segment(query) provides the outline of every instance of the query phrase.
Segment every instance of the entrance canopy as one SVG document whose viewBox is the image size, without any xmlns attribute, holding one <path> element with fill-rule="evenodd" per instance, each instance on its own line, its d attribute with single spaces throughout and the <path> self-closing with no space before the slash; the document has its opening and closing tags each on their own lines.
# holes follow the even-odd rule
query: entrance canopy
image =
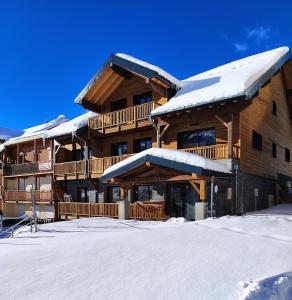
<svg viewBox="0 0 292 300">
<path fill-rule="evenodd" d="M 178 150 L 173 150 L 157 148 L 151 148 L 135 155 L 106 169 L 103 175 L 100 179 L 103 182 L 114 183 L 125 182 L 129 180 L 136 182 L 138 181 L 145 182 L 149 179 L 160 181 L 175 181 L 190 180 L 194 178 L 214 176 L 223 177 L 231 176 L 232 172 L 222 164 L 218 162 L 193 154 Z"/>
</svg>

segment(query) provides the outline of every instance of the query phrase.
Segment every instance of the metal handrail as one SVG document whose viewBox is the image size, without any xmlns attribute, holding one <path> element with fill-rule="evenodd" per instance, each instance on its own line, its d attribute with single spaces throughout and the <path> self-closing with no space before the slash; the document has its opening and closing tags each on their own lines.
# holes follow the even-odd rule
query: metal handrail
<svg viewBox="0 0 292 300">
<path fill-rule="evenodd" d="M 31 233 L 33 231 L 32 226 L 35 222 L 35 220 L 29 216 L 25 215 L 21 217 L 23 218 L 23 219 L 17 223 L 9 227 L 3 231 L 1 230 L 0 233 L 1 234 L 9 233 L 10 229 L 11 231 L 11 233 L 7 236 L 4 238 L 13 237 L 14 235 L 14 233 L 16 229 L 18 229 L 17 227 L 26 221 L 30 221 L 29 220 L 31 221 L 27 224 L 25 225 L 30 225 L 30 229 Z M 1 229 L 3 228 L 3 223 L 2 225 L 3 220 L 1 216 Z"/>
</svg>

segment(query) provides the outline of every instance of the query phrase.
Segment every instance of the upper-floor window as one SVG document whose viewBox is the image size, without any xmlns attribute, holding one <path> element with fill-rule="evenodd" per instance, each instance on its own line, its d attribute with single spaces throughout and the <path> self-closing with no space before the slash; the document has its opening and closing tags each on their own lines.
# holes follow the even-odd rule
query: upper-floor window
<svg viewBox="0 0 292 300">
<path fill-rule="evenodd" d="M 252 144 L 253 148 L 261 151 L 262 149 L 262 135 L 257 132 L 254 130 L 253 129 L 252 136 Z"/>
<path fill-rule="evenodd" d="M 276 116 L 277 114 L 277 105 L 275 101 L 273 101 L 273 115 Z"/>
<path fill-rule="evenodd" d="M 134 153 L 138 153 L 147 149 L 152 148 L 152 139 L 150 138 L 145 138 L 143 139 L 135 140 L 134 143 Z"/>
<path fill-rule="evenodd" d="M 122 99 L 111 102 L 111 111 L 115 111 L 123 109 L 127 107 L 127 99 L 125 98 L 126 99 Z"/>
<path fill-rule="evenodd" d="M 127 142 L 122 142 L 118 143 L 115 143 L 111 144 L 111 155 L 114 156 L 122 155 L 127 153 L 128 149 L 128 147 Z"/>
<path fill-rule="evenodd" d="M 216 143 L 216 133 L 215 128 L 210 128 L 208 129 L 191 131 L 187 132 L 178 133 L 177 137 L 178 145 L 178 149 L 189 148 L 198 147 L 202 146 L 215 145 Z"/>
<path fill-rule="evenodd" d="M 140 94 L 133 97 L 133 104 L 134 106 L 143 104 L 152 102 L 152 92 L 148 92 L 146 93 Z"/>
<path fill-rule="evenodd" d="M 277 156 L 277 147 L 276 143 L 272 143 L 272 157 L 276 158 Z"/>
<path fill-rule="evenodd" d="M 285 160 L 286 162 L 290 162 L 290 150 L 287 148 L 285 148 Z"/>
</svg>

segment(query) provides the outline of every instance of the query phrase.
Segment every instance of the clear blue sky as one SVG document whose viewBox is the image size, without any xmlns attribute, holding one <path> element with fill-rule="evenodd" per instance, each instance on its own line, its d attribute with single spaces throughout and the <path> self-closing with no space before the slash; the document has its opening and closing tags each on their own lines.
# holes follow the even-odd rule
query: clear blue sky
<svg viewBox="0 0 292 300">
<path fill-rule="evenodd" d="M 182 79 L 208 69 L 245 56 L 283 45 L 292 46 L 292 1 L 248 1 L 180 1 L 98 1 L 82 0 L 61 1 L 24 0 L 12 1 L 0 1 L 0 94 L 1 100 L 0 127 L 25 128 L 47 121 L 61 114 L 71 118 L 83 112 L 82 108 L 73 102 L 76 96 L 111 53 L 124 52 L 158 65 L 178 78 Z"/>
</svg>

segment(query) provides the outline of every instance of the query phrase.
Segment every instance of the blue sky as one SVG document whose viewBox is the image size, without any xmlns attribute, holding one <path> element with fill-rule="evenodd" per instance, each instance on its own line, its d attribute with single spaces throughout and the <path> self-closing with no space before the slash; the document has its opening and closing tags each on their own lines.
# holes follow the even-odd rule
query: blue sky
<svg viewBox="0 0 292 300">
<path fill-rule="evenodd" d="M 88 0 L 76 1 L 13 0 L 0 2 L 0 96 L 1 102 L 0 127 L 25 128 L 47 121 L 61 114 L 71 118 L 83 112 L 82 108 L 73 102 L 76 96 L 111 53 L 124 52 L 160 66 L 178 78 L 182 79 L 213 67 L 256 53 L 284 45 L 292 46 L 292 24 L 291 17 L 292 5 L 291 1 L 196 1 L 92 1 Z"/>
</svg>

